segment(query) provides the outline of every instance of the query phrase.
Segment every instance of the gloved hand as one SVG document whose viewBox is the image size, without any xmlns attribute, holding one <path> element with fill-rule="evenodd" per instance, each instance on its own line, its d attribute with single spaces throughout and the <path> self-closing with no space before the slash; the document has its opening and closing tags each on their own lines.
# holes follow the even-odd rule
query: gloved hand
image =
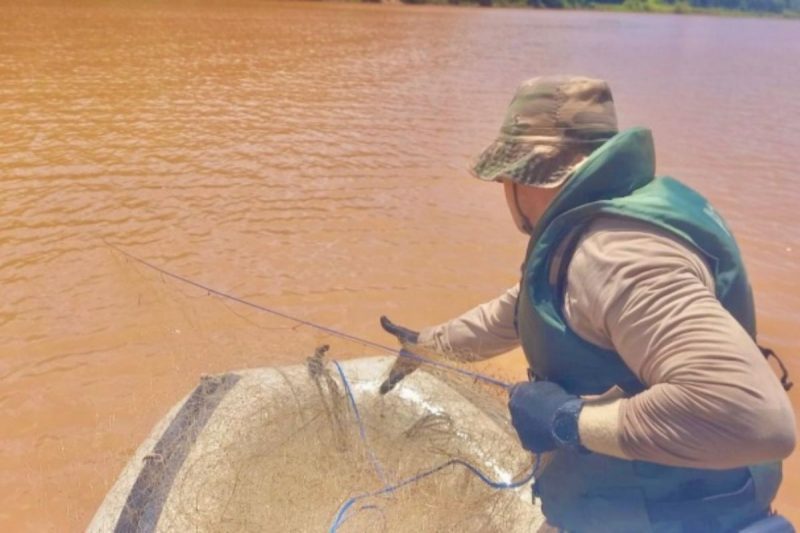
<svg viewBox="0 0 800 533">
<path fill-rule="evenodd" d="M 380 385 L 380 394 L 385 394 L 394 388 L 397 383 L 420 366 L 419 362 L 413 359 L 399 355 L 390 370 L 388 378 Z M 419 333 L 404 327 L 394 324 L 385 316 L 380 316 L 380 323 L 384 330 L 393 335 L 398 339 L 404 351 L 410 351 L 418 341 Z"/>
<path fill-rule="evenodd" d="M 577 422 L 583 402 L 579 397 L 568 393 L 561 387 L 555 383 L 547 381 L 520 382 L 512 387 L 508 406 L 511 414 L 512 423 L 524 448 L 535 453 L 541 453 L 560 448 L 586 449 L 580 445 Z"/>
</svg>

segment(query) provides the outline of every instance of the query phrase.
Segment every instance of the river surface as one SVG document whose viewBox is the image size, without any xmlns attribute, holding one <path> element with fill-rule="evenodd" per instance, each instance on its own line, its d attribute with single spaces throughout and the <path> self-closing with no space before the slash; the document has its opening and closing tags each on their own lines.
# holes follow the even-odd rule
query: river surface
<svg viewBox="0 0 800 533">
<path fill-rule="evenodd" d="M 660 173 L 675 175 L 707 195 L 729 221 L 742 246 L 756 294 L 762 342 L 777 349 L 800 381 L 800 181 L 797 165 L 800 148 L 800 23 L 794 21 L 496 9 L 259 2 L 1 2 L 0 8 L 0 435 L 0 526 L 1 530 L 64 531 L 83 529 L 131 453 L 167 409 L 195 385 L 200 375 L 243 367 L 301 362 L 323 341 L 331 344 L 334 358 L 374 354 L 371 349 L 216 298 L 125 259 L 109 242 L 179 274 L 252 300 L 375 341 L 392 344 L 377 326 L 381 313 L 413 327 L 439 322 L 495 295 L 515 282 L 526 241 L 512 226 L 499 186 L 470 179 L 466 165 L 495 134 L 509 99 L 520 80 L 546 73 L 577 73 L 609 79 L 623 128 L 641 124 L 654 130 Z M 778 507 L 800 524 L 800 459 L 789 460 Z M 519 353 L 502 358 L 492 370 L 511 379 L 524 377 Z"/>
</svg>

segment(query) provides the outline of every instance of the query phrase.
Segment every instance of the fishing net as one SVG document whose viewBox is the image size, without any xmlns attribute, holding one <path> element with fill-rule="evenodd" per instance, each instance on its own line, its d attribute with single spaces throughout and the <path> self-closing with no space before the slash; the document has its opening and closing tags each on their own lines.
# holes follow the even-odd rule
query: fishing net
<svg viewBox="0 0 800 533">
<path fill-rule="evenodd" d="M 326 347 L 314 348 L 304 364 L 239 371 L 204 378 L 195 390 L 169 413 L 137 451 L 90 525 L 89 531 L 339 531 L 536 531 L 543 519 L 531 500 L 529 482 L 535 466 L 533 457 L 521 449 L 508 419 L 506 390 L 478 379 L 466 364 L 456 362 L 470 357 L 428 353 L 420 354 L 427 360 L 444 366 L 424 364 L 384 396 L 378 392 L 395 358 L 373 357 L 338 362 Z"/>
</svg>

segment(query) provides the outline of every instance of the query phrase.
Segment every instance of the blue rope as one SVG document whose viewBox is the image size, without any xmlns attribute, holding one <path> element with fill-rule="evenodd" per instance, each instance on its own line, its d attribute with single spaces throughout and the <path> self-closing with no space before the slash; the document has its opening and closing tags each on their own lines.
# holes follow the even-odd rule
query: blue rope
<svg viewBox="0 0 800 533">
<path fill-rule="evenodd" d="M 459 465 L 464 467 L 491 488 L 498 490 L 505 490 L 517 488 L 530 482 L 537 474 L 540 464 L 540 456 L 537 455 L 531 471 L 521 479 L 517 481 L 506 482 L 494 481 L 472 464 L 460 459 L 451 459 L 444 463 L 393 484 L 387 484 L 376 491 L 364 493 L 349 498 L 339 507 L 328 533 L 336 533 L 346 520 L 350 518 L 347 514 L 348 510 L 357 502 L 364 499 L 394 492 L 403 487 L 422 480 L 450 466 Z M 357 409 L 350 385 L 340 364 L 334 360 L 334 364 L 338 370 L 355 415 L 362 441 L 367 448 L 373 465 L 382 477 L 384 477 L 383 470 L 368 444 L 364 424 Z M 369 509 L 377 509 L 374 505 L 360 507 L 359 511 Z"/>
<path fill-rule="evenodd" d="M 459 465 L 466 468 L 488 486 L 497 490 L 505 490 L 517 488 L 530 482 L 535 476 L 538 470 L 541 458 L 537 455 L 535 462 L 530 472 L 522 479 L 515 482 L 498 482 L 492 480 L 474 466 L 460 459 L 452 459 L 431 469 L 423 471 L 411 477 L 405 479 L 395 484 L 386 486 L 375 491 L 361 494 L 348 499 L 340 507 L 329 530 L 330 533 L 335 533 L 349 517 L 345 515 L 353 504 L 363 499 L 394 492 L 407 485 L 417 482 L 434 474 L 450 466 Z"/>
<path fill-rule="evenodd" d="M 367 346 L 373 347 L 395 355 L 408 358 L 428 365 L 464 375 L 483 382 L 500 387 L 506 390 L 510 390 L 512 384 L 480 373 L 464 369 L 415 354 L 403 349 L 399 350 L 322 325 L 284 313 L 274 309 L 248 301 L 234 295 L 207 286 L 166 270 L 134 255 L 106 241 L 105 242 L 108 246 L 130 259 L 139 263 L 164 275 L 193 286 L 220 297 L 231 300 L 267 313 L 308 326 L 327 333 Z"/>
<path fill-rule="evenodd" d="M 349 383 L 342 368 L 338 362 L 333 359 L 333 364 L 336 366 L 342 381 L 357 423 L 361 439 L 364 445 L 374 469 L 384 484 L 388 483 L 383 467 L 373 452 L 372 448 L 370 447 L 367 439 L 365 426 L 359 412 Z"/>
</svg>

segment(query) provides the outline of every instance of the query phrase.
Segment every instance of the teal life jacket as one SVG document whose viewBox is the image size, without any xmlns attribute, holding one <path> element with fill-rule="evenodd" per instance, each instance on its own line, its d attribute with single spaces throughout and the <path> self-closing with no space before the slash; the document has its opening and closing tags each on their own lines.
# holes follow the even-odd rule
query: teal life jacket
<svg viewBox="0 0 800 533">
<path fill-rule="evenodd" d="M 718 300 L 754 339 L 757 332 L 752 293 L 738 248 L 725 222 L 702 196 L 672 178 L 654 178 L 654 146 L 650 131 L 637 128 L 620 133 L 594 152 L 565 185 L 534 229 L 526 257 L 517 311 L 517 326 L 523 349 L 535 379 L 551 380 L 575 395 L 601 394 L 616 385 L 632 396 L 646 388 L 615 351 L 602 348 L 579 337 L 566 323 L 562 310 L 567 267 L 580 235 L 597 216 L 623 217 L 650 224 L 671 234 L 702 254 L 712 270 Z M 682 468 L 640 461 L 628 461 L 594 453 L 589 454 L 558 450 L 535 483 L 534 492 L 539 496 L 548 524 L 570 531 L 731 531 L 765 514 L 781 482 L 781 464 L 777 462 L 724 470 Z"/>
</svg>

